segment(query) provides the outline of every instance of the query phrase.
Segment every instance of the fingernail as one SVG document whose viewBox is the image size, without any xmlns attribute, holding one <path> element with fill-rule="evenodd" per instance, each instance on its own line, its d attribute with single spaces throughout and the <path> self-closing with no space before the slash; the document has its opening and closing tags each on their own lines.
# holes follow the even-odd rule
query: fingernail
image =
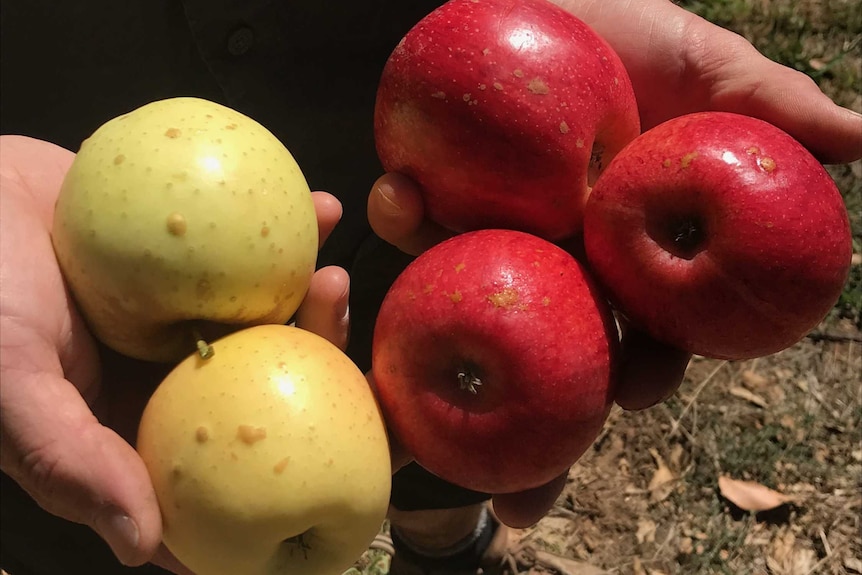
<svg viewBox="0 0 862 575">
<path fill-rule="evenodd" d="M 139 529 L 135 521 L 116 507 L 111 506 L 103 509 L 95 519 L 95 529 L 108 544 L 121 563 L 127 565 L 132 562 L 137 550 L 140 536 Z"/>
<path fill-rule="evenodd" d="M 389 185 L 381 185 L 376 189 L 382 201 L 381 204 L 381 208 L 384 213 L 389 216 L 397 216 L 402 213 L 402 209 L 394 200 L 394 193 L 392 189 Z"/>
<path fill-rule="evenodd" d="M 347 319 L 349 312 L 349 297 L 350 285 L 348 280 L 345 287 L 338 300 L 336 308 L 336 313 L 338 318 L 342 320 Z"/>
</svg>

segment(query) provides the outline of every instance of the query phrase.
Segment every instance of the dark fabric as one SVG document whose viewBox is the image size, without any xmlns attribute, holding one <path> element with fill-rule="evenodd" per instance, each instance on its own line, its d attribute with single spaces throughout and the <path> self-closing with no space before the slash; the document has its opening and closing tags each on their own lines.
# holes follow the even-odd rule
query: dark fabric
<svg viewBox="0 0 862 575">
<path fill-rule="evenodd" d="M 176 96 L 197 96 L 220 102 L 246 113 L 269 128 L 294 153 L 312 188 L 333 192 L 344 204 L 344 217 L 320 254 L 319 265 L 338 264 L 352 271 L 352 331 L 349 354 L 364 370 L 370 366 L 370 338 L 377 307 L 391 281 L 410 259 L 370 235 L 365 210 L 368 190 L 381 171 L 373 146 L 372 123 L 376 85 L 386 57 L 411 26 L 441 1 L 367 0 L 360 2 L 325 0 L 151 0 L 59 2 L 52 0 L 4 0 L 0 5 L 0 133 L 21 134 L 48 140 L 74 151 L 93 130 L 107 120 L 154 100 Z M 47 575 L 161 573 L 152 567 L 129 570 L 117 565 L 107 546 L 86 527 L 64 522 L 42 510 L 4 474 L 1 484 L 0 565 L 16 575 Z M 395 495 L 401 507 L 457 507 L 472 502 L 476 495 L 443 483 L 423 471 L 413 469 L 394 478 Z"/>
</svg>

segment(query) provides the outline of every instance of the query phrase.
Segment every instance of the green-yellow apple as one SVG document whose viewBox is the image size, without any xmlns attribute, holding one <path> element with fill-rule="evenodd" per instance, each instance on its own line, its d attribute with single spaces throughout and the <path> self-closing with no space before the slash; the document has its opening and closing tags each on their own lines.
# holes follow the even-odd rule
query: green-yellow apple
<svg viewBox="0 0 862 575">
<path fill-rule="evenodd" d="M 352 565 L 378 533 L 387 512 L 391 479 L 388 440 L 376 401 L 362 373 L 343 352 L 323 338 L 293 326 L 263 325 L 239 330 L 214 342 L 215 354 L 207 360 L 194 353 L 180 363 L 160 384 L 146 406 L 139 428 L 137 448 L 148 468 L 162 512 L 165 545 L 197 575 L 338 575 Z"/>
<path fill-rule="evenodd" d="M 120 353 L 145 360 L 177 361 L 194 349 L 193 329 L 203 321 L 240 326 L 288 321 L 304 297 L 315 267 L 318 244 L 317 222 L 309 186 L 291 153 L 275 136 L 254 120 L 219 104 L 195 98 L 175 98 L 154 102 L 105 123 L 84 141 L 62 185 L 54 214 L 53 241 L 57 259 L 75 300 L 97 338 Z"/>
</svg>

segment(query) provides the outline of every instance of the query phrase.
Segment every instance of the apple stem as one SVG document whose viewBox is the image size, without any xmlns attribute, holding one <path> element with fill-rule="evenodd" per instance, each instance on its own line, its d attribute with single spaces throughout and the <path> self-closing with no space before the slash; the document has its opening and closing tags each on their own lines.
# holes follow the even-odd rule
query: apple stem
<svg viewBox="0 0 862 575">
<path fill-rule="evenodd" d="M 478 388 L 483 384 L 480 378 L 472 373 L 469 369 L 465 368 L 456 373 L 460 389 L 468 391 L 472 394 L 476 395 L 478 392 Z"/>
<path fill-rule="evenodd" d="M 193 337 L 194 337 L 197 349 L 199 355 L 202 359 L 206 360 L 210 358 L 215 354 L 213 346 L 204 340 L 202 336 L 197 330 L 193 330 Z"/>
</svg>

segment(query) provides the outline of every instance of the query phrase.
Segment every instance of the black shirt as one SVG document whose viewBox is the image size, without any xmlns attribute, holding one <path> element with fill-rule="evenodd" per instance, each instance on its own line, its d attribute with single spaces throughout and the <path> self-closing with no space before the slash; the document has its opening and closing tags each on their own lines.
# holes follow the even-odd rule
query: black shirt
<svg viewBox="0 0 862 575">
<path fill-rule="evenodd" d="M 335 263 L 348 266 L 368 230 L 365 215 L 366 198 L 374 179 L 382 173 L 374 150 L 372 130 L 374 96 L 384 62 L 401 37 L 440 1 L 392 0 L 339 1 L 329 0 L 86 0 L 67 2 L 47 0 L 4 0 L 0 5 L 2 28 L 0 91 L 0 129 L 4 134 L 17 133 L 48 140 L 73 150 L 103 122 L 153 100 L 176 96 L 198 96 L 226 104 L 254 118 L 272 131 L 293 153 L 312 187 L 334 193 L 344 204 L 345 217 L 320 255 L 320 265 Z"/>
</svg>

